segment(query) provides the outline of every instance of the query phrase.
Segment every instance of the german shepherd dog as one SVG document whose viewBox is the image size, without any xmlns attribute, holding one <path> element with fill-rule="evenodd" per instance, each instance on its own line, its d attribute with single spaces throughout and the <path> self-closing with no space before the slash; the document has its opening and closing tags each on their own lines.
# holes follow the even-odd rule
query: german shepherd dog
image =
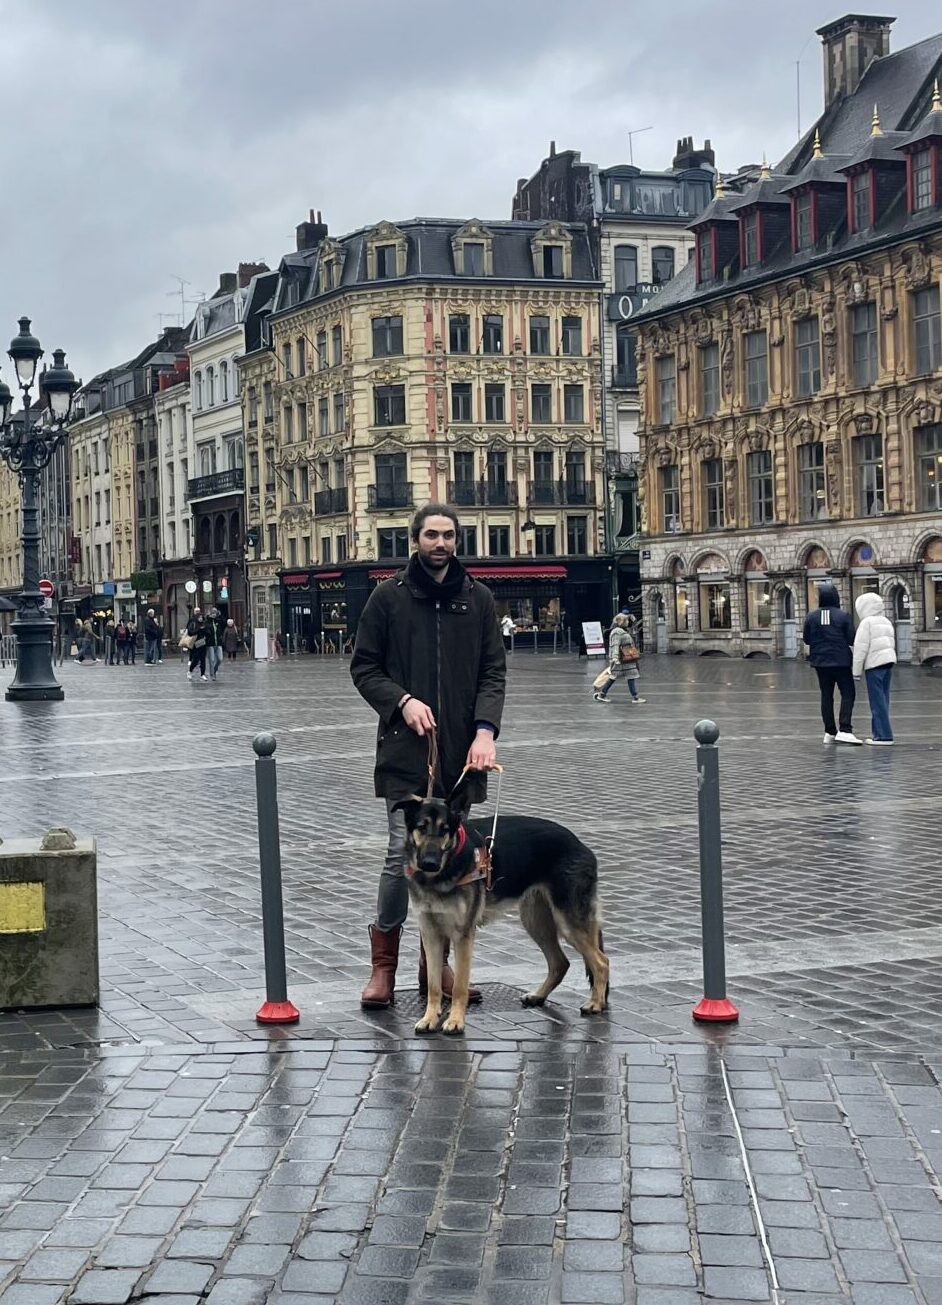
<svg viewBox="0 0 942 1305">
<path fill-rule="evenodd" d="M 546 957 L 548 972 L 542 984 L 520 998 L 525 1006 L 541 1006 L 566 975 L 570 964 L 560 945 L 560 933 L 583 956 L 592 994 L 580 1009 L 583 1015 L 600 1014 L 607 1005 L 610 965 L 603 951 L 597 900 L 597 862 L 594 854 L 571 831 L 549 820 L 523 816 L 499 816 L 492 856 L 492 886 L 489 892 L 479 867 L 492 821 L 484 819 L 464 820 L 467 801 L 459 792 L 447 800 L 413 797 L 395 804 L 404 812 L 407 831 L 406 868 L 410 897 L 417 914 L 428 967 L 428 997 L 426 1011 L 414 1028 L 419 1035 L 436 1031 L 442 1012 L 441 970 L 445 940 L 452 941 L 455 951 L 455 979 L 450 1011 L 440 1031 L 457 1036 L 464 1032 L 475 930 L 508 903 L 517 903 L 522 924 Z"/>
</svg>

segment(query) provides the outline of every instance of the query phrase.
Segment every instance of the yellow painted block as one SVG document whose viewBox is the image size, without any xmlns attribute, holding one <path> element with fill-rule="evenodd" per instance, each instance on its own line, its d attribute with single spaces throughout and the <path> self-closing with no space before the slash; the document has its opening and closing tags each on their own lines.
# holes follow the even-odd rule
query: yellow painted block
<svg viewBox="0 0 942 1305">
<path fill-rule="evenodd" d="M 0 882 L 0 935 L 39 932 L 46 930 L 45 904 L 45 885 L 41 882 Z"/>
</svg>

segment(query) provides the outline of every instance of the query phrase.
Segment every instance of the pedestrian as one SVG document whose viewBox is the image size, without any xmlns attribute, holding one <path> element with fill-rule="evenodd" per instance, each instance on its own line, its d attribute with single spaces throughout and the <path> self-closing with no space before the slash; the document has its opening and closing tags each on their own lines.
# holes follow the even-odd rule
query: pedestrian
<svg viewBox="0 0 942 1305">
<path fill-rule="evenodd" d="M 508 651 L 512 649 L 512 643 L 515 632 L 515 625 L 513 619 L 509 614 L 505 613 L 500 622 L 501 631 L 504 641 L 505 649 Z"/>
<path fill-rule="evenodd" d="M 495 744 L 503 710 L 506 674 L 505 652 L 491 592 L 468 574 L 455 557 L 460 525 L 454 508 L 431 502 L 417 512 L 410 527 L 414 551 L 405 568 L 373 589 L 360 618 L 350 670 L 356 688 L 380 717 L 374 781 L 375 795 L 386 800 L 389 845 L 379 883 L 376 918 L 370 927 L 372 975 L 360 998 L 364 1008 L 387 1008 L 393 1001 L 402 927 L 408 913 L 408 891 L 404 873 L 406 829 L 403 812 L 393 810 L 395 803 L 427 788 L 430 731 L 437 730 L 439 792 L 451 794 L 467 764 L 474 772 L 467 777 L 467 803 L 482 801 L 486 794 L 486 772 L 496 764 Z M 446 963 L 441 974 L 444 993 L 451 995 L 455 976 Z M 420 946 L 419 991 L 427 991 L 425 956 Z M 480 1000 L 480 994 L 472 989 L 468 1000 Z"/>
<path fill-rule="evenodd" d="M 894 738 L 889 715 L 889 700 L 893 667 L 897 660 L 895 632 L 892 622 L 886 617 L 883 599 L 878 593 L 869 592 L 860 595 L 855 602 L 855 609 L 859 622 L 854 640 L 852 669 L 855 680 L 865 675 L 872 720 L 872 736 L 866 740 L 867 744 L 877 746 L 893 745 Z"/>
<path fill-rule="evenodd" d="M 809 647 L 809 662 L 816 672 L 821 692 L 821 713 L 825 730 L 824 743 L 859 745 L 863 742 L 853 734 L 852 715 L 856 696 L 852 670 L 853 623 L 849 614 L 840 607 L 840 598 L 836 587 L 828 582 L 819 587 L 818 609 L 808 614 L 803 626 L 803 642 Z M 834 691 L 836 686 L 840 694 L 839 728 L 835 723 L 834 710 Z"/>
<path fill-rule="evenodd" d="M 161 636 L 161 629 L 155 618 L 155 609 L 148 609 L 145 616 L 144 625 L 145 653 L 145 665 L 155 665 L 159 659 Z"/>
<path fill-rule="evenodd" d="M 81 634 L 80 651 L 77 660 L 83 664 L 87 659 L 97 664 L 98 660 L 96 653 L 96 637 L 92 620 L 88 617 L 80 626 Z"/>
<path fill-rule="evenodd" d="M 224 627 L 218 608 L 214 607 L 210 609 L 206 623 L 207 653 L 210 678 L 215 680 L 223 658 L 222 638 Z"/>
<path fill-rule="evenodd" d="M 113 616 L 109 616 L 105 624 L 104 631 L 105 642 L 104 643 L 104 657 L 108 665 L 112 665 L 116 664 L 115 622 Z"/>
<path fill-rule="evenodd" d="M 130 660 L 132 665 L 136 665 L 137 634 L 138 635 L 135 619 L 132 617 L 127 624 L 127 647 L 130 654 Z"/>
<path fill-rule="evenodd" d="M 240 635 L 235 625 L 233 618 L 228 618 L 227 622 L 222 634 L 222 646 L 227 658 L 231 661 L 235 661 L 237 657 L 241 641 Z"/>
<path fill-rule="evenodd" d="M 282 636 L 280 631 L 276 631 L 273 636 L 272 641 L 272 651 L 270 660 L 274 661 L 281 659 L 283 652 Z"/>
<path fill-rule="evenodd" d="M 129 653 L 127 640 L 128 630 L 127 624 L 122 616 L 117 625 L 115 631 L 115 640 L 117 651 L 117 664 L 128 665 Z"/>
<path fill-rule="evenodd" d="M 192 641 L 190 648 L 189 663 L 187 674 L 187 679 L 192 680 L 194 670 L 199 667 L 201 680 L 206 681 L 207 640 L 206 621 L 200 608 L 195 607 L 186 628 L 186 632 Z"/>
<path fill-rule="evenodd" d="M 640 654 L 634 632 L 634 620 L 624 611 L 615 615 L 609 637 L 609 663 L 604 673 L 598 677 L 593 698 L 599 702 L 606 702 L 613 685 L 620 679 L 626 680 L 632 704 L 642 704 L 647 701 L 639 695 L 637 683 L 640 677 L 639 664 Z"/>
</svg>

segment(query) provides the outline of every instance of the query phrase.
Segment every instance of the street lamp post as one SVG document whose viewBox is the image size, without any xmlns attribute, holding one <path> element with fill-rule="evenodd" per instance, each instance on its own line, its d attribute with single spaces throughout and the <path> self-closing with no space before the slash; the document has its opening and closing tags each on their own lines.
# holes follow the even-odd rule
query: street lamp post
<svg viewBox="0 0 942 1305">
<path fill-rule="evenodd" d="M 22 504 L 23 579 L 13 629 L 16 640 L 16 674 L 5 695 L 8 701 L 62 700 L 65 694 L 54 676 L 52 656 L 53 626 L 45 611 L 43 596 L 39 589 L 39 550 L 40 540 L 37 499 L 39 477 L 62 441 L 78 384 L 66 364 L 63 350 L 53 351 L 53 366 L 39 373 L 39 392 L 51 420 L 49 425 L 33 422 L 31 394 L 43 348 L 30 330 L 30 319 L 23 317 L 8 352 L 15 369 L 16 383 L 23 395 L 22 422 L 13 418 L 13 396 L 9 387 L 0 379 L 0 455 L 9 468 L 19 476 Z"/>
</svg>

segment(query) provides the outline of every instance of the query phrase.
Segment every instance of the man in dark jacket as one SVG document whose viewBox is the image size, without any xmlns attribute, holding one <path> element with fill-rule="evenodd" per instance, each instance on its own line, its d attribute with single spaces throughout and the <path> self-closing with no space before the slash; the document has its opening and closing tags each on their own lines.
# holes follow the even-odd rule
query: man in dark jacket
<svg viewBox="0 0 942 1305">
<path fill-rule="evenodd" d="M 850 615 L 840 608 L 840 598 L 835 585 L 829 583 L 819 586 L 819 609 L 808 614 L 804 623 L 803 640 L 809 648 L 809 663 L 816 671 L 821 693 L 821 712 L 825 730 L 824 743 L 841 743 L 859 745 L 863 742 L 855 736 L 852 729 L 852 714 L 855 701 L 855 689 L 852 672 L 852 647 L 854 639 L 854 627 Z M 840 693 L 839 730 L 834 718 L 834 690 L 836 686 Z"/>
<path fill-rule="evenodd" d="M 351 672 L 356 688 L 379 715 L 374 791 L 387 802 L 389 844 L 379 886 L 376 922 L 370 929 L 373 972 L 360 1001 L 365 1008 L 383 1008 L 392 1004 L 402 927 L 408 911 L 408 892 L 404 874 L 405 823 L 402 812 L 391 809 L 398 800 L 427 791 L 428 735 L 434 727 L 439 738 L 437 793 L 449 795 L 467 763 L 475 772 L 467 777 L 466 790 L 469 803 L 482 801 L 486 795 L 486 771 L 495 765 L 495 744 L 503 710 L 506 671 L 505 654 L 492 595 L 486 587 L 472 580 L 455 557 L 459 524 L 454 509 L 434 502 L 420 509 L 413 520 L 411 532 L 415 550 L 406 568 L 374 589 L 359 621 Z M 441 978 L 446 995 L 452 993 L 453 974 L 446 965 Z M 419 987 L 426 983 L 423 953 L 420 957 Z"/>
<path fill-rule="evenodd" d="M 155 612 L 152 608 L 147 610 L 144 622 L 145 656 L 145 664 L 152 665 L 157 663 L 162 635 L 161 629 L 155 618 Z"/>
</svg>

